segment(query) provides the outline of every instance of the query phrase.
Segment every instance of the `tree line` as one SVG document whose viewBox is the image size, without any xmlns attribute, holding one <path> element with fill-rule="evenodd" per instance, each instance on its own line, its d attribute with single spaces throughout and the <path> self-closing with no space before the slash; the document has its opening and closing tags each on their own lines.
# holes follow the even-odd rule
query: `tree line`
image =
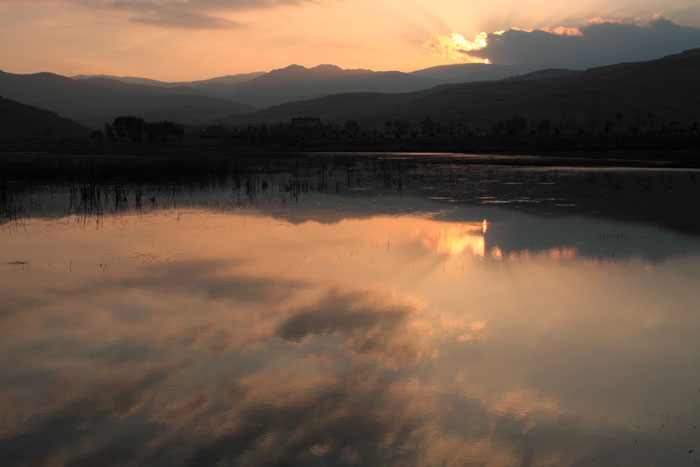
<svg viewBox="0 0 700 467">
<path fill-rule="evenodd" d="M 104 129 L 95 130 L 92 134 L 92 139 L 100 143 L 105 140 L 114 143 L 146 143 L 150 144 L 159 143 L 178 142 L 185 136 L 185 130 L 183 126 L 171 121 L 150 122 L 146 122 L 143 118 L 129 115 L 116 117 L 111 123 L 106 123 Z"/>
</svg>

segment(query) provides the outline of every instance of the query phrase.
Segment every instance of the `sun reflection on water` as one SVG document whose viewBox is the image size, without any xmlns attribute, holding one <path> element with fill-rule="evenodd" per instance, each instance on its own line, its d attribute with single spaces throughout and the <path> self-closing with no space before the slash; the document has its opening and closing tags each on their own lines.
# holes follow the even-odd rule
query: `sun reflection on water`
<svg viewBox="0 0 700 467">
<path fill-rule="evenodd" d="M 422 245 L 427 249 L 437 254 L 441 254 L 458 255 L 466 251 L 471 252 L 474 256 L 485 257 L 486 245 L 484 234 L 487 228 L 487 221 L 482 222 L 455 224 L 427 233 L 422 240 Z"/>
</svg>

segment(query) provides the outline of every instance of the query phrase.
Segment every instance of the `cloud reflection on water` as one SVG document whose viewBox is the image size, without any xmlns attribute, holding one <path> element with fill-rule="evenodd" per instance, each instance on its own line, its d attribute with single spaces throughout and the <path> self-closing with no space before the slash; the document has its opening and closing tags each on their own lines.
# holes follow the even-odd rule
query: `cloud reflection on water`
<svg viewBox="0 0 700 467">
<path fill-rule="evenodd" d="M 573 246 L 509 251 L 502 242 L 504 225 L 480 222 L 450 223 L 414 216 L 383 216 L 335 223 L 280 223 L 268 217 L 191 211 L 175 218 L 163 213 L 104 221 L 99 232 L 38 220 L 25 224 L 31 235 L 3 233 L 3 244 L 30 262 L 27 270 L 0 269 L 3 298 L 0 391 L 0 451 L 10 464 L 28 463 L 94 465 L 112 462 L 147 465 L 239 463 L 244 464 L 440 464 L 587 464 L 595 457 L 599 463 L 650 465 L 661 459 L 687 461 L 696 431 L 700 372 L 692 362 L 700 320 L 689 307 L 700 298 L 695 284 L 700 276 L 697 257 L 670 260 L 650 270 L 637 258 L 596 269 L 588 268 Z M 500 259 L 490 252 L 501 247 Z"/>
</svg>

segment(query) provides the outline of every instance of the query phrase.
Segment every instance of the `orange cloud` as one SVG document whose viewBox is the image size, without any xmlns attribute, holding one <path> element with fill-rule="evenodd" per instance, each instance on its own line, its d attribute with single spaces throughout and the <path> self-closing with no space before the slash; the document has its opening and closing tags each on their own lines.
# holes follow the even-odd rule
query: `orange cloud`
<svg viewBox="0 0 700 467">
<path fill-rule="evenodd" d="M 485 49 L 488 45 L 487 39 L 488 35 L 485 31 L 476 35 L 472 41 L 469 41 L 456 32 L 448 36 L 436 36 L 424 43 L 424 47 L 428 49 L 432 55 L 443 58 L 447 58 L 454 61 L 465 63 L 489 63 L 490 60 L 470 55 L 470 52 Z"/>
<path fill-rule="evenodd" d="M 584 34 L 577 28 L 573 28 L 569 27 L 559 26 L 560 27 L 553 28 L 545 27 L 540 30 L 563 36 L 581 36 Z"/>
<path fill-rule="evenodd" d="M 244 10 L 266 9 L 281 6 L 307 3 L 308 0 L 187 0 L 172 1 L 165 0 L 78 0 L 73 2 L 86 8 L 107 11 L 125 12 L 128 16 L 128 20 L 134 22 L 169 28 L 200 29 L 229 29 L 243 26 L 243 24 L 227 17 L 227 13 Z M 58 0 L 62 3 L 72 3 L 66 0 Z"/>
</svg>

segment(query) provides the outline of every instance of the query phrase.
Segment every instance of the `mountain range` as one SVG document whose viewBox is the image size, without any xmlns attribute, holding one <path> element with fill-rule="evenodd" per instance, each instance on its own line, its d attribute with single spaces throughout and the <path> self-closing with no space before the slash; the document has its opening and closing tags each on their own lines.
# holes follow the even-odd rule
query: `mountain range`
<svg viewBox="0 0 700 467">
<path fill-rule="evenodd" d="M 321 65 L 311 68 L 295 65 L 291 65 L 285 68 L 274 70 L 267 73 L 262 72 L 213 78 L 208 80 L 187 82 L 165 82 L 133 77 L 95 76 L 80 75 L 72 78 L 79 80 L 110 79 L 129 84 L 141 84 L 182 91 L 186 88 L 189 93 L 224 99 L 259 108 L 263 108 L 288 102 L 309 99 L 334 94 L 348 92 L 411 92 L 447 83 L 443 79 L 427 75 L 418 75 L 393 71 L 383 72 L 361 69 L 345 69 L 332 65 Z"/>
<path fill-rule="evenodd" d="M 226 100 L 196 94 L 186 87 L 169 88 L 140 84 L 130 84 L 106 78 L 94 78 L 82 80 L 76 80 L 50 73 L 40 73 L 28 75 L 22 75 L 0 72 L 0 96 L 29 105 L 50 110 L 84 125 L 99 128 L 119 115 L 131 114 L 140 116 L 148 120 L 171 120 L 184 123 L 199 123 L 214 120 L 225 116 L 249 112 L 255 108 Z"/>
<path fill-rule="evenodd" d="M 345 70 L 332 65 L 322 65 L 312 68 L 293 66 L 269 72 L 225 76 L 199 81 L 171 83 L 136 77 L 91 76 L 81 75 L 70 78 L 52 73 L 14 74 L 0 71 L 0 96 L 29 105 L 50 110 L 84 125 L 97 128 L 119 115 L 134 114 L 149 120 L 171 120 L 188 124 L 201 124 L 287 102 L 308 99 L 345 92 L 409 92 L 444 84 L 440 79 L 397 72 L 376 72 L 369 70 Z"/>
<path fill-rule="evenodd" d="M 266 73 L 227 76 L 199 81 L 170 83 L 134 77 L 80 76 L 71 78 L 49 73 L 23 75 L 0 72 L 0 95 L 8 99 L 53 112 L 92 128 L 100 128 L 118 115 L 137 115 L 150 121 L 169 120 L 187 124 L 229 123 L 236 124 L 288 122 L 293 116 L 315 116 L 329 123 L 356 120 L 364 125 L 381 125 L 388 120 L 403 119 L 415 122 L 430 118 L 437 122 L 489 129 L 500 121 L 518 116 L 532 123 L 546 119 L 556 126 L 592 129 L 608 124 L 634 126 L 688 123 L 700 120 L 700 48 L 654 61 L 619 64 L 585 70 L 547 69 L 521 74 L 523 68 L 480 64 L 462 64 L 430 68 L 412 73 L 347 70 L 331 65 L 306 68 L 296 65 Z"/>
<path fill-rule="evenodd" d="M 201 89 L 205 89 L 210 86 L 235 85 L 251 80 L 265 74 L 264 72 L 254 72 L 245 74 L 229 75 L 204 80 L 185 82 L 167 82 L 141 77 L 102 75 L 79 75 L 73 76 L 70 78 L 80 80 L 98 78 L 104 78 L 119 81 L 130 84 L 142 84 L 168 88 L 188 87 Z"/>
<path fill-rule="evenodd" d="M 484 81 L 498 80 L 521 75 L 536 71 L 538 68 L 532 65 L 508 65 L 476 63 L 465 63 L 463 64 L 456 64 L 436 66 L 412 72 L 411 74 L 415 76 L 439 80 L 444 83 L 462 83 Z"/>
<path fill-rule="evenodd" d="M 366 125 L 380 125 L 389 120 L 396 119 L 419 121 L 429 118 L 438 122 L 490 129 L 497 122 L 518 116 L 534 124 L 546 118 L 553 126 L 599 130 L 607 124 L 629 128 L 649 126 L 653 127 L 685 125 L 700 121 L 700 48 L 652 61 L 618 64 L 581 71 L 556 69 L 544 70 L 504 80 L 444 85 L 416 92 L 399 94 L 365 93 L 339 94 L 316 99 L 279 105 L 266 110 L 227 119 L 228 123 L 254 122 L 261 123 L 285 122 L 294 116 L 314 116 L 328 122 L 358 121 Z"/>
</svg>

